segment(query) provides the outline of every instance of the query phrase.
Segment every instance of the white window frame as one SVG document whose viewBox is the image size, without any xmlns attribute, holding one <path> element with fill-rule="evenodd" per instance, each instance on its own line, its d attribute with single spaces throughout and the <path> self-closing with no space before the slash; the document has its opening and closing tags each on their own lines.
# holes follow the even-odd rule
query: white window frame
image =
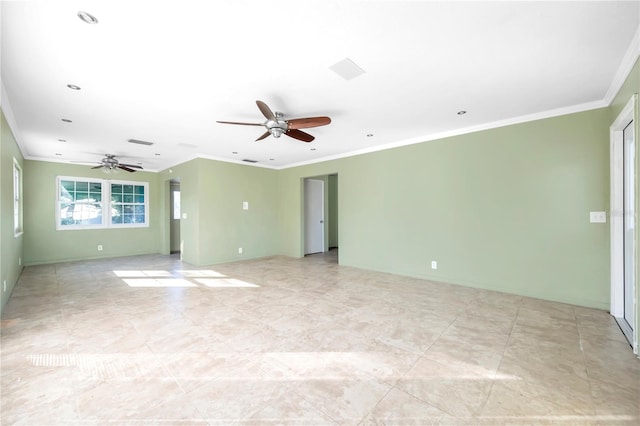
<svg viewBox="0 0 640 426">
<path fill-rule="evenodd" d="M 13 158 L 13 199 L 14 221 L 14 237 L 20 237 L 23 233 L 23 174 L 22 169 L 16 158 Z"/>
<path fill-rule="evenodd" d="M 115 228 L 130 228 L 149 227 L 149 198 L 148 183 L 146 182 L 125 181 L 115 180 L 109 180 L 107 181 L 108 200 L 110 201 L 109 208 L 111 211 L 111 204 L 116 204 L 111 201 L 111 184 L 123 185 L 144 186 L 144 192 L 144 212 L 145 222 L 141 223 L 112 223 L 112 213 L 109 211 L 106 217 L 108 217 L 108 227 Z M 138 204 L 140 203 L 121 203 L 124 204 Z"/>
<path fill-rule="evenodd" d="M 149 186 L 148 182 L 110 180 L 85 177 L 58 176 L 56 182 L 56 230 L 62 231 L 71 230 L 106 229 L 129 228 L 136 228 L 149 227 Z M 60 197 L 62 181 L 70 181 L 96 183 L 101 184 L 101 201 L 91 204 L 100 204 L 102 216 L 102 224 L 61 225 L 60 208 L 62 201 Z M 144 187 L 144 204 L 144 212 L 145 222 L 141 223 L 112 223 L 113 203 L 111 197 L 112 184 L 140 186 Z M 138 204 L 136 203 L 124 203 L 127 204 Z"/>
</svg>

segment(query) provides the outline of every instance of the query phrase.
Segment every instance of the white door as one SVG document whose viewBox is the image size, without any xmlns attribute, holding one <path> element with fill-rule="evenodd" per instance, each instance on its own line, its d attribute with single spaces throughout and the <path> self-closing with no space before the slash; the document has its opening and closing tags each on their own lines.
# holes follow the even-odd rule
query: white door
<svg viewBox="0 0 640 426">
<path fill-rule="evenodd" d="M 635 158 L 633 121 L 624 128 L 623 135 L 623 204 L 624 254 L 624 319 L 629 327 L 632 335 L 635 322 L 634 294 L 635 288 L 635 283 L 634 270 L 636 259 L 634 243 L 635 196 L 634 179 L 634 172 Z"/>
<path fill-rule="evenodd" d="M 305 179 L 304 184 L 304 206 L 305 228 L 305 250 L 304 254 L 318 253 L 324 251 L 324 181 L 315 179 Z"/>
</svg>

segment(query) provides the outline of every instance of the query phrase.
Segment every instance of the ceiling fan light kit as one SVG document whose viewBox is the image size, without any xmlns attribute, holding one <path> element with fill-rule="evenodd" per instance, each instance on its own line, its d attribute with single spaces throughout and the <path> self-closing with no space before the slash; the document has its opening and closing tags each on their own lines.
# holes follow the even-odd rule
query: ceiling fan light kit
<svg viewBox="0 0 640 426">
<path fill-rule="evenodd" d="M 263 126 L 268 130 L 255 140 L 258 141 L 264 139 L 270 135 L 277 139 L 284 134 L 292 138 L 305 142 L 311 142 L 315 139 L 314 136 L 300 130 L 303 129 L 327 125 L 331 123 L 331 119 L 325 116 L 301 118 L 288 120 L 284 119 L 284 114 L 280 112 L 274 112 L 263 102 L 257 99 L 256 104 L 266 119 L 264 123 L 251 123 L 224 121 L 217 121 L 218 123 L 240 125 Z"/>
</svg>

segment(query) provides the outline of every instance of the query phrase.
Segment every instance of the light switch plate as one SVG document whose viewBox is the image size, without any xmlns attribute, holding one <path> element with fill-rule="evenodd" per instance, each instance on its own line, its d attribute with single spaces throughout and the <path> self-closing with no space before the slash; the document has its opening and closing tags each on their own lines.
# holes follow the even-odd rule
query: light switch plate
<svg viewBox="0 0 640 426">
<path fill-rule="evenodd" d="M 607 219 L 606 218 L 606 212 L 604 211 L 599 211 L 595 212 L 590 212 L 590 223 L 606 223 Z"/>
<path fill-rule="evenodd" d="M 249 205 L 248 201 L 243 201 L 242 208 L 243 206 L 243 210 L 247 210 L 249 209 Z"/>
<path fill-rule="evenodd" d="M 182 219 L 187 219 L 187 213 L 182 213 Z"/>
</svg>

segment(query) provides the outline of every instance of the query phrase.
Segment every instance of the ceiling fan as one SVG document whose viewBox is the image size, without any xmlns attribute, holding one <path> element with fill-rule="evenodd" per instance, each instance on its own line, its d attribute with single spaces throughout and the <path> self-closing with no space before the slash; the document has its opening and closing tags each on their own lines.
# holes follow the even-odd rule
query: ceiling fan
<svg viewBox="0 0 640 426">
<path fill-rule="evenodd" d="M 106 171 L 116 171 L 117 169 L 121 169 L 130 172 L 134 172 L 138 169 L 143 170 L 142 166 L 121 163 L 117 160 L 113 154 L 105 154 L 105 158 L 100 161 L 100 165 L 91 168 L 94 169 L 102 168 Z"/>
<path fill-rule="evenodd" d="M 331 119 L 325 116 L 290 119 L 284 119 L 284 114 L 280 112 L 274 112 L 263 102 L 257 99 L 256 103 L 259 109 L 267 120 L 263 123 L 252 123 L 221 121 L 216 121 L 219 123 L 240 125 L 263 126 L 268 130 L 255 141 L 259 141 L 271 135 L 275 138 L 279 138 L 283 134 L 298 140 L 305 142 L 310 142 L 314 140 L 314 136 L 300 130 L 303 129 L 327 125 L 331 123 Z"/>
</svg>

